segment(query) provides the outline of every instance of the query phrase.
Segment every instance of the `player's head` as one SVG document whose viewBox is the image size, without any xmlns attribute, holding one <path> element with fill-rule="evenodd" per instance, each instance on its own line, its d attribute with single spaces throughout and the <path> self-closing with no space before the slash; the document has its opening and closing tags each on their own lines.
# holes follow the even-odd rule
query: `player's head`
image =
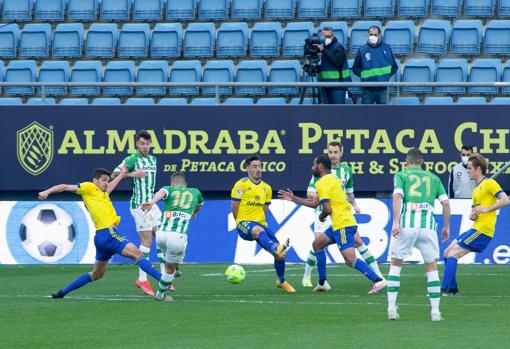
<svg viewBox="0 0 510 349">
<path fill-rule="evenodd" d="M 148 155 L 149 154 L 152 143 L 151 137 L 150 133 L 145 130 L 141 130 L 136 133 L 136 146 L 139 152 L 144 156 Z"/>
<path fill-rule="evenodd" d="M 171 186 L 187 186 L 186 178 L 185 177 L 184 173 L 180 172 L 176 172 L 171 175 Z"/>
<path fill-rule="evenodd" d="M 469 145 L 463 145 L 460 152 L 461 160 L 464 166 L 467 166 L 468 160 L 470 156 L 474 153 L 473 148 L 473 146 Z"/>
<path fill-rule="evenodd" d="M 257 155 L 252 155 L 245 160 L 245 165 L 248 175 L 251 180 L 258 181 L 261 179 L 262 171 L 262 165 L 260 157 Z"/>
<path fill-rule="evenodd" d="M 486 159 L 481 155 L 477 153 L 478 154 L 473 154 L 469 157 L 467 167 L 467 171 L 469 176 L 471 180 L 476 180 L 486 175 L 488 166 L 488 163 Z"/>
<path fill-rule="evenodd" d="M 343 148 L 342 144 L 338 141 L 333 141 L 328 144 L 328 156 L 331 161 L 332 165 L 333 166 L 337 167 L 340 162 L 341 158 L 343 154 Z"/>
<path fill-rule="evenodd" d="M 325 155 L 320 155 L 314 159 L 312 168 L 312 172 L 315 177 L 321 177 L 331 171 L 331 161 L 329 157 Z"/>
<path fill-rule="evenodd" d="M 422 152 L 417 148 L 411 148 L 408 152 L 406 156 L 406 162 L 408 166 L 420 166 L 423 164 L 424 160 Z"/>
<path fill-rule="evenodd" d="M 111 177 L 111 173 L 109 170 L 102 168 L 97 168 L 93 170 L 92 179 L 93 182 L 101 191 L 106 192 Z"/>
</svg>

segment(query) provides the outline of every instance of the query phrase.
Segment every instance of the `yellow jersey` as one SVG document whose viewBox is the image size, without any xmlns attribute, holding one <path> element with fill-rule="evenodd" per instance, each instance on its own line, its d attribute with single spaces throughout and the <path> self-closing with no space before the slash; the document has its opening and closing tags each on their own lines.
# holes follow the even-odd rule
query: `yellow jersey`
<svg viewBox="0 0 510 349">
<path fill-rule="evenodd" d="M 497 198 L 503 191 L 500 185 L 493 179 L 484 178 L 475 188 L 472 193 L 472 206 L 478 206 L 489 207 L 497 202 Z M 474 223 L 473 229 L 474 229 L 490 237 L 493 237 L 497 218 L 497 211 L 493 211 L 486 213 L 480 213 Z"/>
<path fill-rule="evenodd" d="M 265 214 L 265 206 L 271 204 L 272 192 L 271 186 L 261 180 L 257 183 L 253 182 L 247 177 L 246 177 L 236 182 L 231 192 L 231 199 L 240 202 L 236 221 L 238 223 L 242 221 L 251 221 L 259 223 L 267 227 L 267 225 Z"/>
<path fill-rule="evenodd" d="M 117 215 L 115 210 L 109 197 L 109 193 L 101 191 L 93 182 L 84 182 L 79 184 L 78 185 L 78 189 L 75 193 L 81 196 L 87 209 L 89 212 L 96 229 L 99 230 L 113 226 L 117 226 L 120 222 L 121 217 Z"/>
<path fill-rule="evenodd" d="M 358 225 L 352 212 L 352 207 L 348 201 L 345 187 L 341 179 L 339 179 L 335 174 L 328 174 L 319 179 L 315 185 L 320 203 L 329 202 L 332 210 L 331 217 L 333 230 L 338 230 L 346 227 Z"/>
</svg>

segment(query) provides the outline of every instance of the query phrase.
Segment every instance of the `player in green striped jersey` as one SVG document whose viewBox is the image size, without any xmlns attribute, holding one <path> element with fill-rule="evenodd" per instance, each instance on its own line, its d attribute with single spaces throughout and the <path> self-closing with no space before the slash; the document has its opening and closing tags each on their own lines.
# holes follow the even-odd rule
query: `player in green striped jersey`
<svg viewBox="0 0 510 349">
<path fill-rule="evenodd" d="M 421 253 L 426 267 L 427 277 L 427 289 L 431 307 L 431 321 L 438 321 L 442 319 L 439 309 L 440 297 L 440 284 L 436 261 L 439 257 L 438 237 L 436 232 L 437 226 L 433 213 L 435 200 L 439 199 L 442 205 L 444 221 L 442 231 L 443 242 L 448 241 L 450 230 L 450 208 L 447 194 L 443 185 L 438 177 L 429 171 L 422 170 L 423 156 L 420 150 L 416 148 L 411 148 L 406 157 L 407 169 L 397 173 L 394 178 L 392 237 L 390 243 L 389 252 L 391 259 L 387 288 L 388 304 L 388 316 L 390 320 L 398 320 L 398 316 L 396 302 L 400 285 L 400 274 L 403 261 L 412 254 L 413 248 L 417 248 Z"/>
<path fill-rule="evenodd" d="M 335 174 L 344 183 L 348 199 L 357 214 L 362 213 L 356 202 L 354 194 L 353 177 L 351 168 L 346 163 L 342 163 L 341 160 L 343 153 L 343 145 L 337 141 L 333 141 L 328 144 L 328 156 L 331 161 L 332 165 L 331 173 Z M 362 240 L 358 231 L 355 236 L 355 246 L 361 256 L 369 266 L 379 277 L 383 278 L 382 274 L 380 271 L 376 260 Z M 302 282 L 303 287 L 312 287 L 311 276 L 312 271 L 316 263 L 316 257 L 312 248 L 305 264 L 305 270 Z M 321 233 L 325 232 L 332 224 L 330 216 L 323 222 L 319 221 L 319 216 L 322 210 L 322 204 L 316 210 L 314 225 L 314 233 L 316 237 Z M 312 176 L 308 187 L 307 196 L 310 200 L 317 196 L 315 185 L 319 178 Z"/>
<path fill-rule="evenodd" d="M 204 202 L 201 192 L 195 188 L 188 188 L 184 174 L 179 171 L 171 175 L 171 185 L 164 187 L 157 192 L 152 200 L 141 205 L 142 209 L 149 212 L 156 204 L 159 200 L 164 200 L 164 205 L 162 221 L 156 234 L 156 241 L 157 245 L 164 253 L 165 269 L 163 270 L 156 295 L 156 299 L 161 300 L 172 300 L 173 299 L 165 294 L 174 279 L 177 266 L 182 262 L 187 244 L 187 239 L 190 220 L 195 217 L 198 212 L 201 208 Z"/>
<path fill-rule="evenodd" d="M 152 243 L 152 237 L 155 233 L 160 221 L 161 213 L 158 207 L 154 206 L 149 212 L 143 212 L 140 206 L 142 203 L 150 201 L 154 196 L 154 190 L 156 181 L 157 163 L 156 158 L 150 154 L 150 150 L 152 143 L 150 134 L 144 130 L 139 130 L 136 135 L 136 142 L 137 152 L 127 157 L 113 170 L 113 179 L 123 166 L 127 167 L 129 171 L 127 177 L 132 179 L 132 187 L 133 191 L 130 203 L 130 209 L 141 243 L 139 248 L 144 255 L 148 260 Z M 145 272 L 139 268 L 139 275 L 135 285 L 147 294 L 153 296 L 154 294 Z M 158 258 L 160 258 L 160 267 L 162 272 L 164 267 L 161 259 L 162 253 L 158 250 Z"/>
</svg>

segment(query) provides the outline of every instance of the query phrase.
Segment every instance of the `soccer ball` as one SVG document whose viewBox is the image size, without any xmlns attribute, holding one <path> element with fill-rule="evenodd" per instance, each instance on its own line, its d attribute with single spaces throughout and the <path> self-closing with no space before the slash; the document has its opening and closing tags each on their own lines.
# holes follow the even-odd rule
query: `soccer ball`
<svg viewBox="0 0 510 349">
<path fill-rule="evenodd" d="M 46 263 L 54 263 L 67 255 L 72 249 L 75 237 L 75 229 L 72 218 L 65 210 L 54 204 L 41 204 L 31 209 L 23 218 L 20 227 L 19 233 L 20 239 L 24 248 L 31 256 L 40 261 Z"/>
<path fill-rule="evenodd" d="M 236 284 L 240 283 L 245 280 L 246 274 L 244 269 L 241 265 L 233 264 L 228 267 L 225 272 L 226 278 L 228 282 Z"/>
</svg>

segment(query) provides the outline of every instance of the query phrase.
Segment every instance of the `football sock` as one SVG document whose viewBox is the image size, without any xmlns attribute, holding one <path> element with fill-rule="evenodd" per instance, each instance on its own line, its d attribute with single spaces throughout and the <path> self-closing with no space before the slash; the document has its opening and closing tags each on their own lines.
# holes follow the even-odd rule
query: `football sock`
<svg viewBox="0 0 510 349">
<path fill-rule="evenodd" d="M 453 280 L 456 280 L 457 259 L 453 257 L 449 257 L 446 262 L 441 289 L 445 290 L 451 287 Z"/>
<path fill-rule="evenodd" d="M 145 259 L 149 260 L 150 248 L 141 245 L 140 244 L 139 249 L 143 254 Z M 139 271 L 139 275 L 138 280 L 142 282 L 148 281 L 147 280 L 147 275 L 140 267 Z"/>
<path fill-rule="evenodd" d="M 399 290 L 400 286 L 400 280 L 401 266 L 396 266 L 390 265 L 389 273 L 387 281 L 387 288 L 388 308 L 392 308 L 396 307 L 396 303 Z"/>
<path fill-rule="evenodd" d="M 315 266 L 317 262 L 317 259 L 313 250 L 310 250 L 309 255 L 306 261 L 305 266 L 305 272 L 303 278 L 310 279 L 312 271 Z"/>
<path fill-rule="evenodd" d="M 319 276 L 319 285 L 323 285 L 325 280 L 327 279 L 326 266 L 326 255 L 324 250 L 319 250 L 321 251 L 315 251 L 315 253 L 317 264 L 317 269 Z"/>
<path fill-rule="evenodd" d="M 63 297 L 69 293 L 74 290 L 75 290 L 84 286 L 92 281 L 91 277 L 89 273 L 84 273 L 77 278 L 64 288 L 62 290 Z"/>
<path fill-rule="evenodd" d="M 439 278 L 438 272 L 436 269 L 435 271 L 427 272 L 427 290 L 431 306 L 433 312 L 439 311 L 440 297 L 441 293 L 441 284 Z"/>
<path fill-rule="evenodd" d="M 380 281 L 381 279 L 375 272 L 370 269 L 370 268 L 362 259 L 356 258 L 353 264 L 354 268 L 359 271 L 369 279 L 374 282 Z"/>
<path fill-rule="evenodd" d="M 154 269 L 152 265 L 148 260 L 143 257 L 142 257 L 138 259 L 137 259 L 135 263 L 144 271 L 151 276 L 157 280 L 160 280 L 162 274 L 155 269 Z"/>
<path fill-rule="evenodd" d="M 162 250 L 159 248 L 157 248 L 157 255 L 159 262 L 160 266 L 160 270 L 162 274 L 165 270 L 164 254 Z"/>
<path fill-rule="evenodd" d="M 275 259 L 274 262 L 274 267 L 276 271 L 280 283 L 281 283 L 285 281 L 285 275 L 284 277 L 285 271 L 285 260 L 283 259 Z"/>
<path fill-rule="evenodd" d="M 162 298 L 165 294 L 174 279 L 174 274 L 172 274 L 162 273 L 161 278 L 159 281 L 157 293 L 156 295 L 158 298 Z"/>
<path fill-rule="evenodd" d="M 270 238 L 266 231 L 261 231 L 258 236 L 257 241 L 264 249 L 271 253 L 275 253 L 278 245 Z"/>
<path fill-rule="evenodd" d="M 361 256 L 366 263 L 378 276 L 382 278 L 382 274 L 379 269 L 377 261 L 370 251 L 364 243 L 357 248 Z"/>
</svg>

